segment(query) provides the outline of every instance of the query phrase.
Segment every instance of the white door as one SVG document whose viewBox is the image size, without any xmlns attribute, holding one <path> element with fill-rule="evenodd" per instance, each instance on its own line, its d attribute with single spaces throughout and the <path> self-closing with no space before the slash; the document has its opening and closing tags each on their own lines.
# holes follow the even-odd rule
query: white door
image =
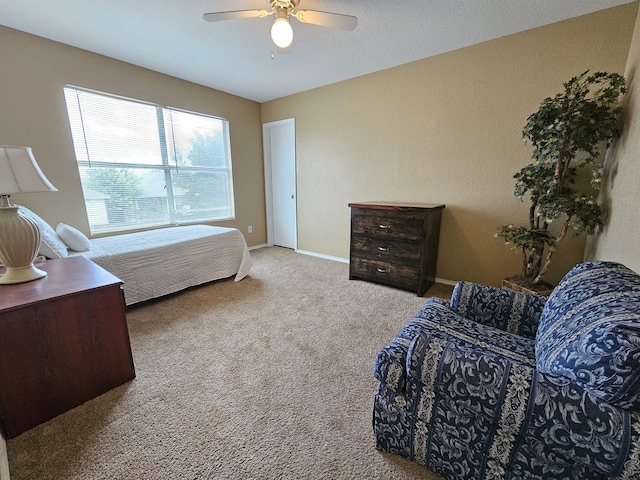
<svg viewBox="0 0 640 480">
<path fill-rule="evenodd" d="M 267 216 L 268 244 L 297 249 L 296 204 L 296 172 L 295 149 L 295 119 L 284 120 L 263 124 L 263 134 L 265 165 L 265 185 L 267 209 Z"/>
</svg>

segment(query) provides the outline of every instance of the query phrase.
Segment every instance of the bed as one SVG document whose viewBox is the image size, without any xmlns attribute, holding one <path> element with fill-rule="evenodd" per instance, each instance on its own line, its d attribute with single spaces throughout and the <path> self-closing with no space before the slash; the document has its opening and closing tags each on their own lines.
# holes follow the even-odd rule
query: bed
<svg viewBox="0 0 640 480">
<path fill-rule="evenodd" d="M 87 238 L 83 233 L 71 226 L 61 223 L 54 229 L 35 213 L 20 205 L 19 212 L 33 220 L 37 225 L 41 237 L 39 255 L 52 259 L 76 255 L 83 255 L 124 281 L 125 303 L 129 305 L 156 298 L 211 281 L 235 276 L 236 282 L 244 278 L 252 268 L 252 260 L 244 237 L 238 229 L 205 225 L 179 226 L 93 239 Z"/>
<path fill-rule="evenodd" d="M 240 281 L 248 274 L 252 266 L 252 260 L 243 235 L 238 229 L 203 225 L 193 225 L 166 228 L 94 239 L 89 240 L 90 250 L 83 252 L 68 251 L 70 255 L 83 255 L 121 279 L 124 283 L 125 303 L 129 305 L 170 294 L 193 286 L 216 280 L 235 276 L 234 281 Z"/>
</svg>

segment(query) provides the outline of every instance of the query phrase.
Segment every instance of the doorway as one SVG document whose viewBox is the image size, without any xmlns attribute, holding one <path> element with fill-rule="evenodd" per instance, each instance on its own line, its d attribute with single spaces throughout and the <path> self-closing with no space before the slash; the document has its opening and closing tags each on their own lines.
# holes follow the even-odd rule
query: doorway
<svg viewBox="0 0 640 480">
<path fill-rule="evenodd" d="M 295 119 L 291 118 L 263 124 L 263 139 L 267 225 L 267 239 L 268 245 L 274 245 L 297 250 L 297 212 L 295 130 Z"/>
</svg>

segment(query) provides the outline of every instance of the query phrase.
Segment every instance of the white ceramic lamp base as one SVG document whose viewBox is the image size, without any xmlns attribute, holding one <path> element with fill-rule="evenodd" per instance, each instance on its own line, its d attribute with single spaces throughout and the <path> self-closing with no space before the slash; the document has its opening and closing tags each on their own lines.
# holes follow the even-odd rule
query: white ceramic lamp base
<svg viewBox="0 0 640 480">
<path fill-rule="evenodd" d="M 27 267 L 13 268 L 7 268 L 6 272 L 0 277 L 0 285 L 5 284 L 12 284 L 28 282 L 34 280 L 45 277 L 48 274 L 32 265 Z"/>
<path fill-rule="evenodd" d="M 10 284 L 27 282 L 44 277 L 47 273 L 34 267 L 33 262 L 37 255 L 40 243 L 40 234 L 37 226 L 32 220 L 18 213 L 18 206 L 12 205 L 0 207 L 0 262 L 6 267 L 6 271 L 0 278 L 0 284 Z"/>
</svg>

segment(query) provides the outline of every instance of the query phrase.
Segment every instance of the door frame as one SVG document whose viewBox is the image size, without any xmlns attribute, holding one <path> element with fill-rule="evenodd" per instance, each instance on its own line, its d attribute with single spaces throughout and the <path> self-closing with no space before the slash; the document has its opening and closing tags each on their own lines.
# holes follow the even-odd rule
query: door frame
<svg viewBox="0 0 640 480">
<path fill-rule="evenodd" d="M 265 200 L 267 235 L 267 246 L 274 246 L 273 198 L 272 166 L 271 153 L 270 129 L 285 126 L 289 126 L 293 129 L 294 135 L 294 144 L 295 142 L 295 118 L 289 118 L 281 120 L 264 123 L 262 127 L 263 141 L 264 174 L 265 186 Z M 297 161 L 294 153 L 294 179 L 296 192 L 294 206 L 295 210 L 294 219 L 295 224 L 294 227 L 295 234 L 294 243 L 294 250 L 297 251 L 298 243 L 297 220 L 297 177 L 296 173 L 297 167 Z"/>
</svg>

